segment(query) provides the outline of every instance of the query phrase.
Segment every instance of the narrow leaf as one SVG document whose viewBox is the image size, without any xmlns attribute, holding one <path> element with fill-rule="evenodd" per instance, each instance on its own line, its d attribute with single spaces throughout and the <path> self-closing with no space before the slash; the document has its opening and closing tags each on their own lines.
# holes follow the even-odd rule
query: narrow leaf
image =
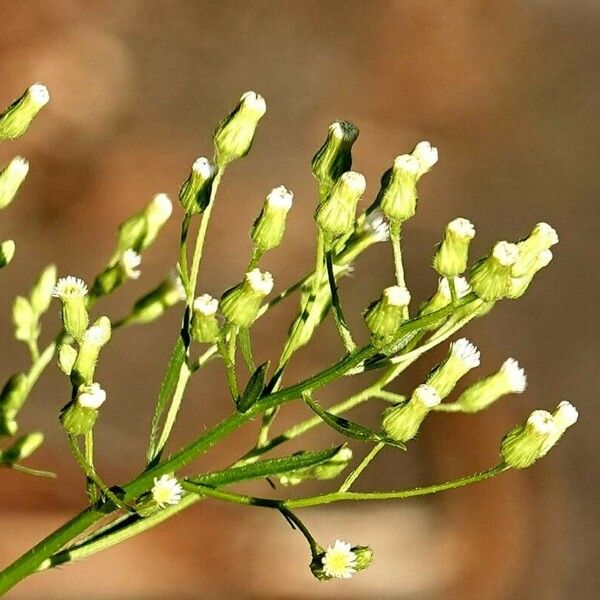
<svg viewBox="0 0 600 600">
<path fill-rule="evenodd" d="M 266 383 L 266 375 L 270 365 L 270 361 L 267 361 L 259 366 L 254 372 L 250 378 L 244 391 L 237 404 L 237 408 L 239 412 L 246 412 L 259 400 L 263 393 Z"/>
</svg>

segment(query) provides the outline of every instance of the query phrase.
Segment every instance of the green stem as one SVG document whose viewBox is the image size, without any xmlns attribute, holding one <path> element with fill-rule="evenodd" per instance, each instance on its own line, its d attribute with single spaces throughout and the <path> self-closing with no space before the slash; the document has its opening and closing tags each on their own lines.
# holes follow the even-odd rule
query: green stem
<svg viewBox="0 0 600 600">
<path fill-rule="evenodd" d="M 397 221 L 390 221 L 390 239 L 392 247 L 396 279 L 398 287 L 406 288 L 405 278 L 402 255 L 401 244 L 401 223 Z"/>
<path fill-rule="evenodd" d="M 361 462 L 348 476 L 339 489 L 337 493 L 345 493 L 352 485 L 368 465 L 385 446 L 385 443 L 381 442 L 374 446 Z"/>
<path fill-rule="evenodd" d="M 347 352 L 352 352 L 356 349 L 356 345 L 352 338 L 350 330 L 348 326 L 342 309 L 335 277 L 333 262 L 332 253 L 328 251 L 326 259 L 328 281 L 332 299 L 332 309 L 337 329 Z"/>
<path fill-rule="evenodd" d="M 92 471 L 95 471 L 94 464 L 94 445 L 93 430 L 91 430 L 84 435 L 84 461 Z M 98 499 L 98 489 L 93 480 L 88 477 L 87 480 L 87 489 L 91 504 L 95 504 Z"/>
<path fill-rule="evenodd" d="M 236 343 L 238 332 L 238 328 L 234 326 L 226 326 L 222 330 L 221 339 L 216 343 L 224 363 L 227 382 L 233 400 L 237 404 L 239 396 L 239 391 L 235 366 Z"/>
</svg>

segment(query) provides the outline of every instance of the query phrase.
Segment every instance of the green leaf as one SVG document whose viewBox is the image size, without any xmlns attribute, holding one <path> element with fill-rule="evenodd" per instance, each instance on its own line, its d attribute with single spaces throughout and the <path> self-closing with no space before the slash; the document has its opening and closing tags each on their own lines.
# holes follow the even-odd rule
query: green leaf
<svg viewBox="0 0 600 600">
<path fill-rule="evenodd" d="M 270 365 L 270 361 L 266 361 L 257 368 L 252 375 L 249 380 L 244 391 L 237 404 L 238 411 L 243 413 L 249 410 L 261 397 L 265 388 L 266 382 L 266 375 Z"/>
<path fill-rule="evenodd" d="M 186 350 L 185 345 L 181 336 L 179 336 L 169 361 L 165 376 L 162 382 L 153 417 L 149 445 L 147 455 L 148 461 L 152 462 L 157 458 L 156 453 L 156 446 L 159 433 L 159 429 L 161 417 L 174 393 L 181 368 L 186 357 Z"/>
<path fill-rule="evenodd" d="M 382 433 L 375 432 L 359 424 L 329 412 L 322 408 L 317 402 L 312 399 L 308 393 L 303 393 L 303 399 L 308 405 L 324 422 L 344 436 L 362 441 L 366 441 L 378 443 L 382 442 L 405 450 L 405 445 L 396 441 Z"/>
<path fill-rule="evenodd" d="M 301 452 L 285 457 L 265 460 L 243 466 L 230 468 L 189 479 L 190 482 L 203 485 L 220 486 L 240 481 L 265 477 L 305 468 L 313 467 L 329 460 L 339 452 L 341 445 L 326 450 L 310 452 Z"/>
</svg>

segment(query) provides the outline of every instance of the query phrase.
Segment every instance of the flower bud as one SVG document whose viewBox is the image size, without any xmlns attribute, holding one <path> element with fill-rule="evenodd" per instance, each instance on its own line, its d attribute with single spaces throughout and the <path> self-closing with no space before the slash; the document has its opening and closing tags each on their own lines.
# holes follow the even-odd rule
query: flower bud
<svg viewBox="0 0 600 600">
<path fill-rule="evenodd" d="M 161 193 L 154 196 L 150 202 L 140 211 L 131 216 L 119 226 L 117 234 L 117 246 L 111 264 L 117 261 L 128 249 L 140 253 L 147 248 L 154 242 L 160 231 L 172 214 L 172 202 L 166 194 Z"/>
<path fill-rule="evenodd" d="M 556 437 L 557 427 L 552 415 L 544 410 L 534 410 L 524 424 L 518 426 L 509 432 L 503 439 L 501 445 L 501 454 L 505 463 L 511 468 L 522 469 L 531 466 L 549 450 L 548 442 Z"/>
<path fill-rule="evenodd" d="M 539 253 L 535 262 L 531 269 L 523 275 L 519 277 L 511 277 L 511 285 L 507 297 L 513 299 L 521 297 L 527 290 L 537 272 L 548 265 L 551 261 L 553 257 L 551 250 L 547 249 L 548 250 L 543 250 Z"/>
<path fill-rule="evenodd" d="M 517 246 L 502 240 L 495 245 L 491 254 L 474 265 L 471 270 L 470 279 L 471 287 L 478 297 L 488 302 L 492 302 L 506 297 L 510 290 L 511 284 L 511 269 L 518 259 L 519 252 Z"/>
<path fill-rule="evenodd" d="M 366 546 L 355 546 L 350 549 L 356 555 L 356 562 L 355 567 L 357 572 L 363 570 L 367 568 L 372 564 L 373 560 L 373 551 L 370 547 Z"/>
<path fill-rule="evenodd" d="M 220 327 L 216 315 L 218 307 L 218 301 L 208 294 L 204 294 L 193 301 L 193 312 L 191 322 L 191 338 L 195 341 L 201 343 L 212 343 L 216 341 L 220 332 Z"/>
<path fill-rule="evenodd" d="M 400 326 L 405 319 L 406 309 L 410 302 L 411 297 L 409 292 L 406 288 L 402 288 L 398 286 L 391 286 L 384 290 L 380 299 L 371 304 L 367 309 L 364 314 L 365 321 L 371 333 L 373 344 L 378 348 L 384 346 L 397 332 Z"/>
<path fill-rule="evenodd" d="M 263 253 L 280 245 L 285 231 L 287 213 L 291 208 L 294 194 L 283 186 L 279 186 L 270 192 L 262 209 L 251 230 L 251 237 L 259 251 Z"/>
<path fill-rule="evenodd" d="M 43 270 L 31 291 L 30 296 L 30 302 L 32 309 L 37 316 L 44 314 L 48 309 L 51 303 L 53 290 L 56 284 L 57 276 L 56 265 L 50 265 Z"/>
<path fill-rule="evenodd" d="M 213 182 L 217 172 L 217 167 L 210 161 L 206 158 L 200 157 L 193 163 L 189 177 L 182 186 L 179 192 L 179 199 L 186 213 L 190 215 L 204 211 L 210 202 Z"/>
<path fill-rule="evenodd" d="M 383 414 L 383 428 L 387 435 L 398 442 L 405 442 L 415 437 L 421 424 L 431 409 L 440 404 L 440 398 L 436 390 L 429 385 L 421 384 L 413 393 L 410 399 L 404 403 L 386 409 Z"/>
<path fill-rule="evenodd" d="M 82 337 L 89 323 L 89 318 L 86 307 L 86 296 L 88 292 L 87 287 L 81 279 L 72 276 L 69 276 L 59 279 L 53 291 L 52 295 L 60 299 L 61 305 L 61 313 L 63 325 L 66 332 L 74 338 L 79 341 Z"/>
<path fill-rule="evenodd" d="M 502 396 L 513 393 L 521 393 L 526 389 L 527 379 L 524 371 L 515 359 L 509 358 L 504 362 L 499 371 L 475 383 L 462 393 L 456 403 L 460 406 L 462 411 L 472 413 L 480 411 L 488 407 Z"/>
<path fill-rule="evenodd" d="M 455 277 L 459 275 L 465 271 L 467 267 L 469 245 L 475 234 L 475 230 L 471 222 L 463 218 L 457 218 L 450 222 L 446 228 L 444 238 L 437 248 L 433 260 L 433 267 L 439 274 L 448 278 Z"/>
<path fill-rule="evenodd" d="M 431 146 L 430 142 L 426 141 L 422 141 L 416 145 L 411 155 L 419 161 L 419 168 L 417 176 L 417 180 L 421 178 L 421 176 L 430 171 L 434 165 L 438 162 L 438 148 Z"/>
<path fill-rule="evenodd" d="M 347 467 L 353 456 L 352 450 L 348 446 L 343 446 L 336 454 L 327 460 L 315 466 L 288 472 L 280 476 L 280 483 L 285 486 L 296 485 L 306 480 L 310 479 L 327 480 L 337 478 Z"/>
<path fill-rule="evenodd" d="M 549 224 L 541 222 L 537 224 L 527 238 L 517 243 L 519 251 L 518 261 L 513 265 L 512 272 L 513 277 L 520 277 L 530 272 L 535 265 L 541 252 L 547 250 L 552 246 L 558 243 L 559 239 L 556 231 Z"/>
<path fill-rule="evenodd" d="M 21 136 L 26 132 L 34 118 L 38 113 L 48 102 L 50 98 L 46 86 L 40 83 L 36 83 L 28 88 L 22 96 L 10 105 L 0 117 L 0 140 L 13 139 Z"/>
<path fill-rule="evenodd" d="M 23 405 L 27 398 L 29 391 L 29 385 L 27 377 L 24 373 L 18 373 L 11 376 L 5 384 L 0 393 L 0 414 L 5 418 L 1 420 L 13 421 L 15 417 Z"/>
<path fill-rule="evenodd" d="M 359 130 L 354 124 L 344 121 L 336 121 L 329 126 L 327 139 L 313 158 L 311 164 L 313 173 L 326 193 L 341 176 L 345 172 L 349 171 L 352 165 L 352 157 L 351 153 L 352 147 L 359 134 Z"/>
<path fill-rule="evenodd" d="M 407 154 L 396 157 L 393 167 L 386 172 L 382 178 L 381 185 L 376 201 L 384 215 L 391 221 L 401 223 L 413 217 L 415 213 L 418 198 L 416 186 L 417 177 L 421 166 L 419 160 L 413 156 Z"/>
<path fill-rule="evenodd" d="M 106 392 L 102 389 L 98 383 L 83 384 L 78 388 L 76 398 L 65 407 L 61 413 L 60 418 L 61 423 L 64 429 L 72 435 L 84 435 L 91 431 L 98 417 L 98 408 L 103 404 L 106 399 Z"/>
<path fill-rule="evenodd" d="M 3 209 L 11 203 L 28 173 L 29 167 L 29 163 L 24 158 L 17 156 L 10 161 L 3 169 L 0 173 L 0 209 Z"/>
<path fill-rule="evenodd" d="M 441 399 L 445 398 L 451 393 L 459 379 L 463 377 L 468 371 L 480 365 L 480 353 L 476 347 L 464 337 L 450 344 L 450 350 L 445 360 L 430 373 L 427 378 L 426 384 L 434 388 Z"/>
<path fill-rule="evenodd" d="M 99 384 L 94 382 L 94 383 L 81 385 L 78 390 L 76 400 L 79 405 L 84 408 L 97 410 L 106 400 L 106 392 L 101 388 Z"/>
<path fill-rule="evenodd" d="M 438 288 L 433 296 L 420 306 L 418 316 L 422 317 L 442 309 L 451 304 L 451 293 L 448 279 L 441 277 L 438 282 Z M 459 299 L 464 297 L 471 292 L 470 285 L 464 277 L 454 277 L 454 283 L 456 292 Z"/>
<path fill-rule="evenodd" d="M 67 343 L 63 343 L 59 348 L 58 353 L 58 365 L 62 372 L 69 376 L 70 376 L 74 365 L 78 355 L 77 349 Z"/>
<path fill-rule="evenodd" d="M 30 302 L 27 298 L 21 296 L 17 296 L 13 304 L 12 311 L 12 320 L 15 327 L 15 339 L 27 342 L 34 340 L 39 336 L 40 330 L 37 316 Z"/>
<path fill-rule="evenodd" d="M 334 185 L 329 197 L 322 202 L 317 209 L 315 216 L 317 222 L 322 231 L 332 240 L 340 237 L 351 232 L 354 227 L 356 207 L 366 188 L 366 182 L 364 176 L 357 172 L 349 171 L 341 175 Z"/>
<path fill-rule="evenodd" d="M 183 286 L 179 277 L 175 272 L 171 272 L 164 281 L 136 302 L 133 307 L 131 315 L 127 319 L 127 324 L 140 323 L 147 323 L 155 320 L 161 316 L 166 310 L 181 301 L 185 300 L 185 291 Z"/>
<path fill-rule="evenodd" d="M 137 268 L 141 263 L 141 256 L 131 248 L 126 250 L 101 273 L 95 280 L 90 293 L 91 297 L 97 298 L 101 296 L 109 294 L 115 290 L 128 280 L 135 280 L 140 277 L 141 271 Z"/>
<path fill-rule="evenodd" d="M 1 460 L 5 463 L 11 464 L 19 462 L 31 456 L 41 445 L 43 443 L 44 437 L 43 433 L 39 432 L 34 432 L 23 435 L 18 439 L 6 450 L 1 453 Z"/>
<path fill-rule="evenodd" d="M 220 310 L 228 321 L 238 327 L 248 327 L 253 323 L 256 318 L 262 302 L 267 295 L 272 291 L 273 285 L 273 278 L 269 272 L 261 272 L 257 267 L 246 274 L 242 282 L 224 293 L 220 300 L 219 305 Z"/>
<path fill-rule="evenodd" d="M 0 243 L 0 268 L 3 268 L 8 265 L 11 261 L 14 255 L 16 249 L 15 244 L 13 240 L 7 240 Z"/>
<path fill-rule="evenodd" d="M 111 323 L 107 316 L 103 316 L 98 319 L 90 328 L 86 330 L 81 339 L 78 352 L 70 373 L 71 379 L 74 386 L 79 386 L 82 384 L 91 384 L 94 376 L 96 366 L 101 348 L 110 340 L 111 334 Z"/>
<path fill-rule="evenodd" d="M 253 142 L 258 122 L 266 112 L 266 103 L 262 96 L 254 92 L 250 91 L 243 94 L 238 105 L 218 126 L 214 135 L 214 141 L 217 165 L 224 165 L 234 160 L 244 157 L 249 151 Z"/>
<path fill-rule="evenodd" d="M 541 452 L 541 456 L 545 456 L 548 452 L 561 438 L 567 429 L 577 422 L 578 418 L 578 412 L 576 408 L 567 401 L 561 401 L 553 414 L 553 419 L 555 426 L 555 430 L 548 438 L 544 444 Z"/>
</svg>

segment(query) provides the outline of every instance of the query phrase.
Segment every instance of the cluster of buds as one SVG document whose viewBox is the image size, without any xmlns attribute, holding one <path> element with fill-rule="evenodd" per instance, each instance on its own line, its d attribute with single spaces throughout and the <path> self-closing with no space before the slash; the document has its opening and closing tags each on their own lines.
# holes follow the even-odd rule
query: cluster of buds
<svg viewBox="0 0 600 600">
<path fill-rule="evenodd" d="M 14 139 L 23 135 L 28 129 L 32 121 L 43 107 L 48 103 L 50 98 L 48 90 L 44 84 L 36 83 L 28 88 L 23 95 L 10 105 L 0 116 L 0 140 Z"/>
<path fill-rule="evenodd" d="M 450 394 L 459 380 L 461 378 L 472 369 L 478 367 L 480 363 L 480 353 L 476 347 L 464 337 L 450 344 L 450 349 L 448 354 L 442 363 L 435 368 L 427 377 L 426 384 L 435 389 L 438 395 L 442 400 Z"/>
<path fill-rule="evenodd" d="M 246 328 L 250 326 L 256 319 L 262 303 L 265 297 L 272 292 L 273 284 L 273 278 L 269 272 L 261 272 L 257 267 L 246 274 L 242 282 L 224 293 L 219 302 L 219 307 L 226 320 L 233 325 L 237 327 Z"/>
<path fill-rule="evenodd" d="M 293 193 L 282 186 L 273 189 L 268 195 L 262 209 L 251 230 L 251 237 L 254 242 L 257 252 L 261 255 L 267 251 L 275 248 L 280 245 L 284 235 L 286 224 L 286 217 L 292 205 L 293 199 Z"/>
<path fill-rule="evenodd" d="M 407 289 L 396 286 L 385 288 L 380 298 L 369 306 L 366 310 L 364 314 L 365 321 L 372 337 L 372 341 L 376 348 L 381 348 L 384 346 L 394 337 L 403 321 L 406 319 L 406 309 L 410 303 L 411 297 Z"/>
<path fill-rule="evenodd" d="M 501 454 L 505 464 L 512 468 L 522 469 L 530 466 L 548 453 L 551 448 L 555 446 L 567 429 L 578 420 L 578 412 L 568 401 L 562 401 L 553 414 L 544 410 L 534 410 L 525 423 L 518 426 L 509 432 L 503 439 L 501 445 Z"/>
<path fill-rule="evenodd" d="M 212 192 L 213 183 L 217 173 L 217 169 L 216 165 L 204 157 L 200 157 L 193 163 L 189 177 L 182 186 L 179 192 L 179 199 L 187 215 L 195 214 L 205 210 L 209 204 Z"/>
<path fill-rule="evenodd" d="M 373 552 L 371 548 L 367 546 L 352 546 L 350 543 L 337 539 L 332 545 L 328 546 L 326 550 L 322 550 L 315 555 L 310 565 L 311 570 L 316 579 L 321 581 L 335 579 L 349 579 L 356 573 L 369 567 L 373 561 Z"/>
<path fill-rule="evenodd" d="M 440 404 L 441 400 L 435 388 L 429 385 L 423 384 L 416 388 L 410 398 L 406 402 L 390 407 L 384 411 L 382 424 L 385 432 L 389 437 L 399 442 L 405 442 L 413 439 L 416 435 L 423 421 L 430 411 Z"/>
<path fill-rule="evenodd" d="M 258 122 L 266 112 L 266 104 L 264 98 L 252 90 L 243 94 L 237 106 L 219 125 L 214 134 L 214 142 L 217 165 L 223 166 L 232 161 L 244 157 L 249 152 L 254 138 Z"/>
</svg>

